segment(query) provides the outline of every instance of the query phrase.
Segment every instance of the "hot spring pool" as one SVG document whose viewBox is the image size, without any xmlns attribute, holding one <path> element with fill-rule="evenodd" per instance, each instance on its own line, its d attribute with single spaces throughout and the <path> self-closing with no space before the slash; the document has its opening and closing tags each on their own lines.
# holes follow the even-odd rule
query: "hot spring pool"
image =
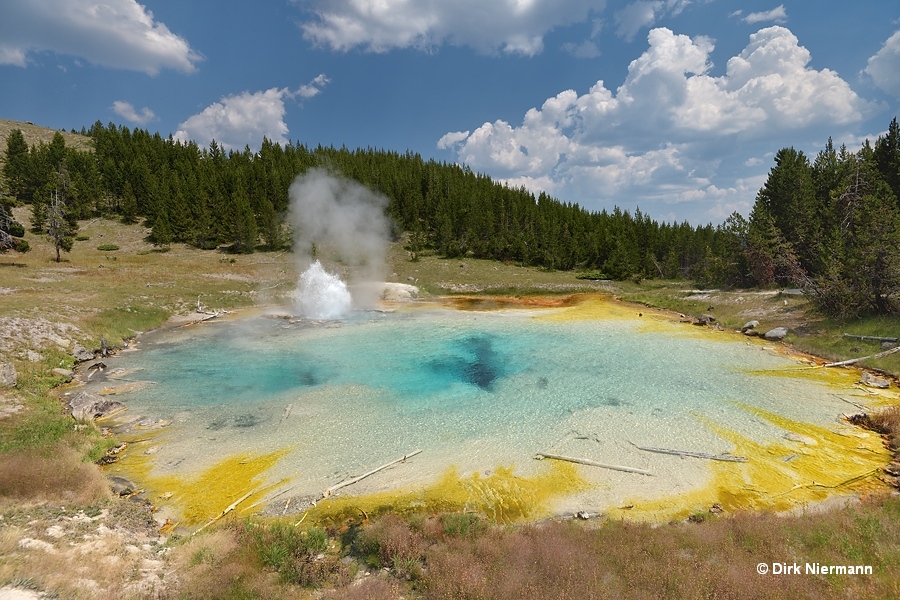
<svg viewBox="0 0 900 600">
<path fill-rule="evenodd" d="M 344 495 L 415 493 L 451 476 L 461 481 L 463 502 L 482 509 L 491 486 L 512 486 L 524 518 L 573 510 L 614 511 L 660 519 L 721 503 L 726 509 L 780 507 L 821 498 L 873 480 L 863 476 L 887 461 L 879 437 L 840 423 L 839 414 L 854 411 L 848 402 L 870 402 L 852 387 L 859 374 L 846 370 L 814 369 L 757 341 L 674 322 L 668 316 L 595 297 L 582 297 L 574 306 L 558 308 L 504 306 L 490 310 L 460 310 L 437 304 L 406 305 L 393 312 L 359 312 L 341 321 L 315 322 L 254 315 L 144 336 L 137 352 L 124 353 L 110 361 L 106 380 L 92 383 L 99 391 L 117 393 L 136 380 L 154 383 L 116 396 L 128 406 L 119 429 L 131 443 L 126 457 L 111 469 L 142 481 L 157 497 L 181 504 L 187 521 L 202 522 L 248 492 L 247 505 L 273 498 L 317 499 L 330 486 L 419 449 L 420 455 L 341 490 Z M 536 453 L 566 455 L 647 472 L 651 475 L 569 464 L 560 479 L 541 479 L 556 460 L 533 460 Z M 747 457 L 747 462 L 725 462 L 648 452 L 638 446 Z M 172 424 L 156 429 L 158 418 Z M 205 485 L 204 501 L 194 498 Z M 208 494 L 223 496 L 210 505 Z"/>
</svg>

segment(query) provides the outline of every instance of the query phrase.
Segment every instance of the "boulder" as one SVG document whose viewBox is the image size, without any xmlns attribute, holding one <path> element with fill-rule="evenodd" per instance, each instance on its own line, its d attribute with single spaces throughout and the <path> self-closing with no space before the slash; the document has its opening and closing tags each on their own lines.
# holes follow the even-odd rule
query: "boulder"
<svg viewBox="0 0 900 600">
<path fill-rule="evenodd" d="M 694 320 L 694 324 L 702 326 L 709 325 L 715 322 L 716 318 L 710 314 L 702 314 Z"/>
<path fill-rule="evenodd" d="M 75 344 L 72 351 L 72 354 L 76 360 L 80 361 L 84 361 L 93 360 L 95 357 L 93 352 L 91 352 L 79 344 Z"/>
<path fill-rule="evenodd" d="M 877 376 L 868 372 L 863 372 L 861 381 L 864 385 L 877 388 L 884 389 L 889 388 L 890 384 L 890 380 L 886 378 Z"/>
<path fill-rule="evenodd" d="M 777 327 L 766 332 L 763 336 L 766 340 L 773 341 L 779 341 L 783 339 L 788 333 L 788 329 L 784 327 Z"/>
<path fill-rule="evenodd" d="M 101 397 L 83 391 L 74 395 L 68 402 L 72 412 L 72 416 L 77 420 L 89 420 L 112 413 L 124 407 L 122 403 L 117 401 Z"/>
<path fill-rule="evenodd" d="M 54 368 L 50 371 L 54 374 L 63 377 L 69 382 L 74 376 L 74 372 L 72 370 L 61 368 Z"/>
<path fill-rule="evenodd" d="M 15 367 L 12 363 L 0 363 L 0 387 L 15 387 L 17 380 L 17 373 Z"/>
<path fill-rule="evenodd" d="M 749 331 L 753 330 L 759 326 L 759 321 L 755 320 L 751 320 L 746 323 L 742 326 L 741 331 L 746 334 Z"/>
</svg>

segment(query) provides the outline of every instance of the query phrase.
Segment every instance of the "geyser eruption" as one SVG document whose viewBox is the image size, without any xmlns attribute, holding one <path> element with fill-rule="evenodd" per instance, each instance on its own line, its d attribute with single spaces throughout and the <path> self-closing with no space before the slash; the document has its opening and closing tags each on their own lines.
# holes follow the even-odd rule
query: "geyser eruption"
<svg viewBox="0 0 900 600">
<path fill-rule="evenodd" d="M 347 285 L 336 276 L 327 272 L 317 260 L 304 271 L 300 277 L 298 286 L 297 305 L 304 316 L 314 319 L 337 319 L 346 315 L 352 309 L 352 298 Z"/>
<path fill-rule="evenodd" d="M 291 203 L 290 213 L 298 271 L 302 273 L 298 282 L 296 305 L 303 316 L 316 319 L 336 319 L 347 315 L 354 306 L 367 306 L 377 301 L 376 286 L 355 286 L 355 294 L 351 295 L 347 284 L 336 275 L 326 271 L 318 259 L 328 256 L 348 267 L 355 283 L 370 283 L 383 280 L 385 268 L 385 255 L 389 233 L 388 223 L 383 211 L 389 200 L 354 181 L 336 177 L 321 169 L 312 169 L 303 175 L 297 177 L 289 189 Z"/>
</svg>

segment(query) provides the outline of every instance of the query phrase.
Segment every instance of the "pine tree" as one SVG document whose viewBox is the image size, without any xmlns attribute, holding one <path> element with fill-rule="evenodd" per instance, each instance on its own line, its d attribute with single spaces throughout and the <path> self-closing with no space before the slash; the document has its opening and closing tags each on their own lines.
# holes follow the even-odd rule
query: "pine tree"
<svg viewBox="0 0 900 600">
<path fill-rule="evenodd" d="M 27 199 L 28 165 L 28 156 L 29 150 L 21 130 L 15 128 L 9 135 L 7 139 L 6 160 L 3 166 L 3 173 L 9 187 L 9 192 L 14 199 L 23 202 Z"/>
</svg>

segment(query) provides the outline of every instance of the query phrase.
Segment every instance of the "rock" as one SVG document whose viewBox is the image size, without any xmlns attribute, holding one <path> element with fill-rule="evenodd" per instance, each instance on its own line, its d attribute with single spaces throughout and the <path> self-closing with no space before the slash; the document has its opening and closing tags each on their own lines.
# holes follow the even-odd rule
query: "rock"
<svg viewBox="0 0 900 600">
<path fill-rule="evenodd" d="M 753 337 L 761 335 L 760 334 L 757 330 L 753 329 L 749 329 L 747 330 L 742 332 L 745 336 L 749 336 Z"/>
<path fill-rule="evenodd" d="M 715 322 L 716 318 L 710 314 L 702 314 L 694 320 L 694 324 L 701 326 L 709 325 Z"/>
<path fill-rule="evenodd" d="M 69 401 L 69 405 L 72 411 L 72 416 L 77 420 L 90 420 L 113 412 L 125 407 L 122 403 L 114 400 L 103 398 L 83 391 L 74 395 Z"/>
<path fill-rule="evenodd" d="M 15 367 L 12 363 L 0 363 L 0 387 L 15 387 L 17 382 L 17 373 Z"/>
<path fill-rule="evenodd" d="M 55 368 L 51 371 L 55 374 L 70 380 L 75 376 L 72 370 L 61 368 Z"/>
<path fill-rule="evenodd" d="M 75 344 L 72 351 L 72 355 L 79 361 L 86 361 L 95 359 L 94 353 L 89 351 L 85 348 L 79 344 Z"/>
<path fill-rule="evenodd" d="M 120 496 L 126 496 L 131 494 L 137 488 L 135 484 L 128 479 L 118 476 L 111 476 L 109 479 L 111 486 L 113 492 Z"/>
<path fill-rule="evenodd" d="M 763 336 L 766 340 L 775 341 L 779 341 L 783 339 L 788 333 L 788 329 L 784 327 L 777 327 L 766 332 Z"/>
<path fill-rule="evenodd" d="M 745 333 L 754 329 L 759 326 L 759 322 L 756 320 L 751 320 L 744 324 L 741 329 L 741 332 Z"/>
<path fill-rule="evenodd" d="M 380 295 L 381 299 L 388 302 L 400 302 L 413 300 L 419 297 L 419 288 L 413 285 L 398 283 L 389 283 L 385 283 Z"/>
<path fill-rule="evenodd" d="M 897 342 L 892 342 L 886 341 L 881 344 L 881 350 L 888 350 L 893 348 L 897 346 Z"/>
<path fill-rule="evenodd" d="M 868 372 L 864 372 L 861 381 L 866 386 L 884 389 L 888 388 L 891 384 L 889 379 L 877 376 Z"/>
</svg>

